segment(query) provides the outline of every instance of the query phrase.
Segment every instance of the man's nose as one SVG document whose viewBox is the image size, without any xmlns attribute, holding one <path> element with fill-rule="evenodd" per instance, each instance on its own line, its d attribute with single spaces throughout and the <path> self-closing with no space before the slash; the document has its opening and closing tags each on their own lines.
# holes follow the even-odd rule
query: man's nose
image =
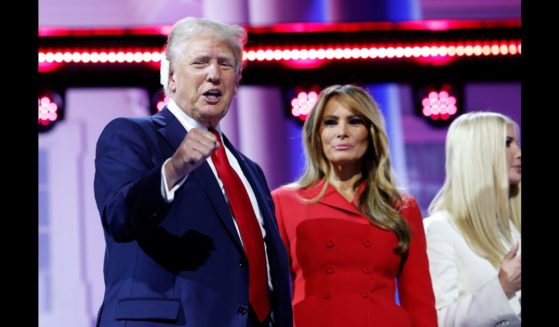
<svg viewBox="0 0 559 327">
<path fill-rule="evenodd" d="M 220 66 L 216 63 L 212 63 L 208 66 L 207 73 L 207 80 L 213 83 L 215 83 L 219 82 L 221 73 L 219 67 Z"/>
</svg>

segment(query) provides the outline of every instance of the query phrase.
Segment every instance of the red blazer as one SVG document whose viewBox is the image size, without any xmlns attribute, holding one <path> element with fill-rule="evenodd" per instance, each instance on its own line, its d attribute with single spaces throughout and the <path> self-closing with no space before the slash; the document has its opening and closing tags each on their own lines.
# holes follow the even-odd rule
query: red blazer
<svg viewBox="0 0 559 327">
<path fill-rule="evenodd" d="M 394 232 L 371 225 L 356 207 L 330 186 L 321 200 L 314 204 L 305 204 L 300 198 L 314 198 L 320 191 L 324 182 L 320 182 L 314 186 L 304 189 L 279 188 L 272 192 L 280 233 L 288 251 L 293 281 L 293 294 L 292 299 L 295 327 L 319 326 L 323 327 L 356 326 L 394 327 L 403 326 L 437 326 L 437 320 L 434 296 L 429 271 L 425 237 L 421 213 L 414 198 L 408 195 L 404 196 L 405 204 L 401 212 L 411 228 L 412 238 L 408 252 L 404 257 L 392 251 L 397 245 L 397 238 Z M 397 284 L 400 306 L 396 302 L 395 295 Z"/>
</svg>

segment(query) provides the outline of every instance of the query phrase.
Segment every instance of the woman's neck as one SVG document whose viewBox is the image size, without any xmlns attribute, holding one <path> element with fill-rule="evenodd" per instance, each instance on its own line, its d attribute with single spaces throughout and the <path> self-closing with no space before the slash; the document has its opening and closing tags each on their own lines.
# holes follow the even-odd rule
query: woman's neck
<svg viewBox="0 0 559 327">
<path fill-rule="evenodd" d="M 355 169 L 345 169 L 342 167 L 332 167 L 328 178 L 328 182 L 347 200 L 351 202 L 354 197 L 356 192 L 355 185 L 357 181 L 361 179 L 362 175 L 360 171 L 356 171 Z"/>
</svg>

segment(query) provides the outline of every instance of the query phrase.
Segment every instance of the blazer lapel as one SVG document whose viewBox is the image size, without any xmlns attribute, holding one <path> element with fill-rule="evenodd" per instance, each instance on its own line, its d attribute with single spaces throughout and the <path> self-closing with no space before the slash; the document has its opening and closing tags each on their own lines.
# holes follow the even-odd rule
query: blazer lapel
<svg viewBox="0 0 559 327">
<path fill-rule="evenodd" d="M 159 132 L 168 143 L 171 147 L 174 152 L 177 149 L 186 135 L 186 131 L 179 121 L 167 108 L 166 108 L 161 111 L 153 116 L 152 118 L 155 124 L 159 126 Z"/>
<path fill-rule="evenodd" d="M 198 181 L 206 193 L 212 204 L 218 213 L 218 215 L 227 231 L 235 242 L 240 251 L 244 251 L 239 235 L 233 221 L 233 218 L 228 204 L 225 199 L 224 195 L 208 163 L 204 162 L 201 166 L 191 173 Z"/>
<path fill-rule="evenodd" d="M 355 204 L 357 197 L 351 202 L 347 201 L 332 185 L 328 185 L 325 193 L 321 199 L 317 202 L 325 205 L 341 210 L 345 211 L 351 214 L 360 216 L 363 215 L 357 208 Z M 305 197 L 309 198 L 313 198 L 317 196 L 323 188 L 325 182 L 326 181 L 322 180 L 310 187 L 305 190 Z M 363 188 L 358 188 L 358 195 L 360 190 Z"/>
</svg>

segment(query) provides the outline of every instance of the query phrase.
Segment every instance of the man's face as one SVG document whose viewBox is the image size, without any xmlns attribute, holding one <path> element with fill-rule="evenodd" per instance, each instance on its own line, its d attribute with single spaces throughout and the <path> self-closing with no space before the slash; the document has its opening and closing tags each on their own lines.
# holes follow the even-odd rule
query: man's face
<svg viewBox="0 0 559 327">
<path fill-rule="evenodd" d="M 241 77 L 237 72 L 237 64 L 233 52 L 228 43 L 211 34 L 202 34 L 190 37 L 182 55 L 175 66 L 170 78 L 169 88 L 171 89 L 173 99 L 181 109 L 198 122 L 209 127 L 215 127 L 226 114 Z"/>
</svg>

